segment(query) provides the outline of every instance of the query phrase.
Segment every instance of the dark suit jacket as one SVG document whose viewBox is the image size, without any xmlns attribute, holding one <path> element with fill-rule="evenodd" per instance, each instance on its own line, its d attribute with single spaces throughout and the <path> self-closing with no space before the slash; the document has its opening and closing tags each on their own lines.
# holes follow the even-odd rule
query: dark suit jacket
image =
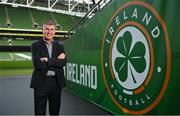
<svg viewBox="0 0 180 116">
<path fill-rule="evenodd" d="M 34 68 L 34 70 L 32 76 L 30 87 L 36 89 L 40 89 L 44 86 L 47 73 L 48 70 L 52 70 L 55 71 L 56 75 L 56 80 L 58 88 L 63 88 L 65 85 L 64 73 L 63 66 L 65 66 L 67 59 L 57 59 L 57 58 L 61 53 L 65 53 L 64 50 L 63 46 L 60 43 L 53 41 L 52 54 L 52 58 L 49 58 L 48 50 L 45 43 L 43 39 L 40 39 L 32 44 L 32 49 L 31 47 L 32 53 L 32 60 Z M 48 62 L 43 62 L 39 59 L 43 57 L 48 57 Z"/>
</svg>

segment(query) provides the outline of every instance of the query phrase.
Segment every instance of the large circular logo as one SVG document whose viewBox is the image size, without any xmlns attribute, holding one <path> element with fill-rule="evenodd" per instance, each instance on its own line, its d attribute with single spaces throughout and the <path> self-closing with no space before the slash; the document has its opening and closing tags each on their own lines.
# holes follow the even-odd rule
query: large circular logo
<svg viewBox="0 0 180 116">
<path fill-rule="evenodd" d="M 164 22 L 160 16 L 153 7 L 143 2 L 137 1 L 127 3 L 118 9 L 113 15 L 109 22 L 107 27 L 103 38 L 101 55 L 102 61 L 103 76 L 108 92 L 112 99 L 118 107 L 126 113 L 135 114 L 143 114 L 148 112 L 154 108 L 158 103 L 164 94 L 167 87 L 168 82 L 170 73 L 171 60 L 171 56 L 170 45 L 167 30 Z"/>
</svg>

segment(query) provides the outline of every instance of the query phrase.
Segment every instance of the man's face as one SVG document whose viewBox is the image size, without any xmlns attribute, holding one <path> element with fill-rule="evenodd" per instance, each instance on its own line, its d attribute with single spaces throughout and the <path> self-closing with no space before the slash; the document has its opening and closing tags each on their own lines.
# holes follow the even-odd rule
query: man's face
<svg viewBox="0 0 180 116">
<path fill-rule="evenodd" d="M 43 35 L 46 40 L 52 40 L 55 35 L 55 30 L 56 32 L 55 27 L 54 25 L 44 25 L 43 30 Z"/>
</svg>

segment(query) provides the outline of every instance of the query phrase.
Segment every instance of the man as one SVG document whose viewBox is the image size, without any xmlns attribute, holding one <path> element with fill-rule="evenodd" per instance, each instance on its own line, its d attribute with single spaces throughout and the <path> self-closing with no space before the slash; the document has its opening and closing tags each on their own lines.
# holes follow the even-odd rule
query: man
<svg viewBox="0 0 180 116">
<path fill-rule="evenodd" d="M 45 115 L 46 111 L 47 101 L 49 102 L 49 111 L 50 115 L 58 115 L 60 110 L 61 98 L 61 89 L 64 87 L 65 83 L 63 67 L 66 63 L 66 58 L 63 46 L 57 42 L 54 41 L 53 38 L 55 35 L 56 27 L 54 22 L 52 21 L 46 21 L 43 25 L 43 38 L 37 41 L 32 44 L 32 60 L 34 68 L 34 70 L 32 76 L 31 83 L 30 87 L 34 89 L 34 99 L 35 115 Z"/>
</svg>

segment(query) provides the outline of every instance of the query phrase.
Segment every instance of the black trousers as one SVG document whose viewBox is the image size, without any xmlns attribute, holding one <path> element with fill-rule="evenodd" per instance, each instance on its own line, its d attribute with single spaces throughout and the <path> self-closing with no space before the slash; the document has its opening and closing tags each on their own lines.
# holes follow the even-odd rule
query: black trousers
<svg viewBox="0 0 180 116">
<path fill-rule="evenodd" d="M 56 87 L 58 86 L 54 86 L 55 83 L 54 79 L 48 78 L 47 79 L 47 86 L 45 88 L 41 89 L 34 89 L 34 105 L 35 115 L 46 115 L 46 111 L 47 101 L 49 104 L 49 114 L 52 115 L 59 115 L 61 102 L 61 90 Z M 52 84 L 53 86 L 53 87 L 51 86 Z"/>
</svg>

